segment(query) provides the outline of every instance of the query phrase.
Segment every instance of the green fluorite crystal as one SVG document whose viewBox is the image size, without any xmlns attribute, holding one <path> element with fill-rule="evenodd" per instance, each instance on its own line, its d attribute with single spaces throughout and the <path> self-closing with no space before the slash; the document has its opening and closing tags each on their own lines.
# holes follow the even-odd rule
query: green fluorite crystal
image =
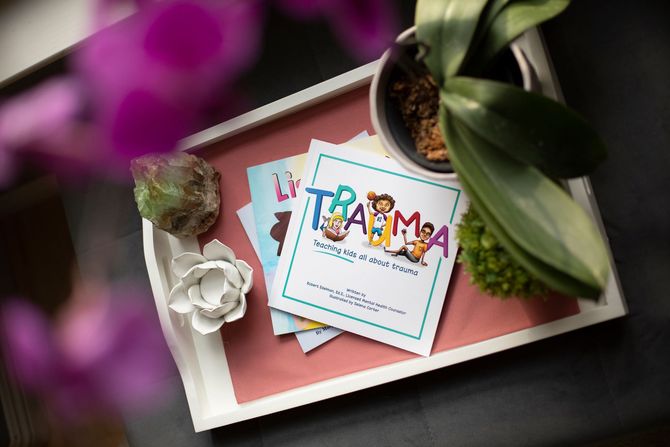
<svg viewBox="0 0 670 447">
<path fill-rule="evenodd" d="M 219 184 L 220 174 L 203 159 L 193 155 L 179 152 L 159 155 L 146 155 L 131 161 L 131 171 L 135 181 L 134 195 L 140 214 L 159 228 L 181 238 L 192 236 L 205 232 L 214 222 L 218 216 L 220 203 Z"/>
</svg>

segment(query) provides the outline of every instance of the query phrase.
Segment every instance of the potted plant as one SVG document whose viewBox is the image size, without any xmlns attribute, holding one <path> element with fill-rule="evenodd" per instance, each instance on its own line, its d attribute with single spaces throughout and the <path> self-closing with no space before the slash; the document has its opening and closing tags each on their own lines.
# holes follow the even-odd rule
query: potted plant
<svg viewBox="0 0 670 447">
<path fill-rule="evenodd" d="M 605 145 L 583 119 L 562 104 L 499 79 L 487 79 L 488 69 L 520 34 L 562 12 L 570 0 L 519 1 L 507 0 L 418 0 L 416 11 L 416 64 L 400 57 L 395 62 L 404 66 L 410 80 L 420 79 L 424 75 L 416 66 L 423 66 L 429 75 L 437 115 L 432 121 L 437 127 L 421 135 L 440 135 L 447 148 L 448 160 L 432 172 L 433 177 L 448 176 L 451 167 L 471 199 L 473 211 L 462 223 L 457 235 L 464 249 L 460 257 L 481 289 L 502 296 L 511 294 L 535 295 L 542 290 L 538 282 L 567 295 L 597 298 L 606 285 L 609 269 L 607 252 L 599 233 L 587 215 L 560 186 L 560 179 L 588 175 L 605 156 Z M 499 248 L 498 256 L 511 260 L 502 270 L 491 262 L 491 247 Z M 376 127 L 384 142 L 396 138 L 388 134 L 390 125 Z M 373 107 L 373 120 L 379 123 L 380 113 Z M 479 233 L 481 241 L 472 237 Z M 470 244 L 464 244 L 465 234 Z"/>
<path fill-rule="evenodd" d="M 398 162 L 410 171 L 435 179 L 454 178 L 454 172 L 447 155 L 446 147 L 438 126 L 438 111 L 439 97 L 438 88 L 419 54 L 427 50 L 416 39 L 415 25 L 399 35 L 394 46 L 381 57 L 379 69 L 372 80 L 370 102 L 373 125 L 383 144 Z M 540 91 L 540 84 L 534 69 L 521 48 L 513 42 L 493 68 L 487 71 L 485 75 L 518 85 L 529 91 Z"/>
</svg>

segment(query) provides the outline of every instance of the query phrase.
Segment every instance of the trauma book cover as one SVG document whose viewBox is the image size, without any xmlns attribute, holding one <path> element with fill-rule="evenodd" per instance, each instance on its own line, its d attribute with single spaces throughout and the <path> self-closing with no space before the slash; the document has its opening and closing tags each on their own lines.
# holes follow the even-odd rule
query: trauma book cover
<svg viewBox="0 0 670 447">
<path fill-rule="evenodd" d="M 457 180 L 435 181 L 410 173 L 389 158 L 348 148 L 319 142 L 311 147 L 301 187 L 303 191 L 288 228 L 270 297 L 271 306 L 426 356 L 430 353 L 445 296 L 457 253 L 455 229 L 468 205 L 468 200 Z"/>
</svg>

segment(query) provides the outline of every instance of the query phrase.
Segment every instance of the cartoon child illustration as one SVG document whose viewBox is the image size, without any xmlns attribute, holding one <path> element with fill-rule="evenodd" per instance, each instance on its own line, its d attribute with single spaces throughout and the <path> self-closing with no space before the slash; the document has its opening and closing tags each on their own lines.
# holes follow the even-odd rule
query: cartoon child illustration
<svg viewBox="0 0 670 447">
<path fill-rule="evenodd" d="M 369 201 L 367 205 L 369 213 L 374 217 L 374 220 L 370 230 L 371 237 L 377 236 L 381 238 L 388 218 L 387 214 L 395 207 L 395 201 L 391 195 L 387 194 L 378 195 L 372 191 L 368 193 L 367 197 Z"/>
<path fill-rule="evenodd" d="M 333 241 L 340 241 L 344 239 L 349 233 L 349 231 L 343 231 L 344 223 L 342 214 L 336 211 L 329 219 L 325 216 L 321 216 L 324 222 L 321 227 L 323 236 Z"/>
<path fill-rule="evenodd" d="M 428 247 L 428 242 L 434 231 L 434 225 L 429 222 L 425 222 L 421 228 L 420 233 L 420 239 L 408 242 L 406 236 L 407 230 L 403 228 L 402 232 L 405 245 L 397 250 L 387 250 L 384 246 L 384 251 L 394 256 L 402 255 L 412 262 L 416 263 L 420 261 L 423 266 L 429 265 L 423 260 Z M 413 249 L 410 251 L 409 245 L 414 245 Z"/>
</svg>

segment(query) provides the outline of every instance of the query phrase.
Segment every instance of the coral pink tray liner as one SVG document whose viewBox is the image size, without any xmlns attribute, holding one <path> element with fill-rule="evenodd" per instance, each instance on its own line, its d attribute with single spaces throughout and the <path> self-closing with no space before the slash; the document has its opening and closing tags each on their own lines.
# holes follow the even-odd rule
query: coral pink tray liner
<svg viewBox="0 0 670 447">
<path fill-rule="evenodd" d="M 416 355 L 347 332 L 305 355 L 293 335 L 274 336 L 271 324 L 261 266 L 235 212 L 250 202 L 246 171 L 247 167 L 306 152 L 312 138 L 340 144 L 365 129 L 373 133 L 369 115 L 368 88 L 364 87 L 217 143 L 198 152 L 221 172 L 222 209 L 216 224 L 199 238 L 201 246 L 215 238 L 232 247 L 238 257 L 247 261 L 254 269 L 255 286 L 248 297 L 249 308 L 245 317 L 240 321 L 224 325 L 222 332 L 224 346 L 237 401 L 241 403 L 339 376 L 408 359 Z M 579 309 L 576 300 L 557 296 L 546 301 L 496 300 L 483 295 L 470 285 L 463 269 L 457 266 L 454 270 L 433 347 L 433 353 L 459 347 L 531 327 L 578 313 Z"/>
</svg>

